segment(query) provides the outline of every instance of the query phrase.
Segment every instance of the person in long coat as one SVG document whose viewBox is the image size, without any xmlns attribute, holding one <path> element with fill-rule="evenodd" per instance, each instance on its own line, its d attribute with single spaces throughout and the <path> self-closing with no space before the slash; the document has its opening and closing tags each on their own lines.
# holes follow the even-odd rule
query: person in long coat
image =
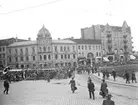
<svg viewBox="0 0 138 105">
<path fill-rule="evenodd" d="M 94 95 L 95 88 L 94 83 L 91 81 L 93 80 L 89 80 L 88 84 L 87 88 L 88 86 L 89 96 L 91 100 L 91 93 L 93 96 L 93 101 L 95 98 L 95 93 Z"/>
<path fill-rule="evenodd" d="M 133 71 L 132 70 L 132 75 L 131 80 L 132 78 L 132 84 L 133 82 L 134 80 L 136 84 L 137 83 L 136 78 L 135 72 Z"/>
<path fill-rule="evenodd" d="M 114 79 L 115 82 L 116 78 L 116 72 L 113 68 L 112 75 Z"/>
<path fill-rule="evenodd" d="M 108 91 L 107 86 L 108 88 L 107 84 L 103 78 L 102 82 L 103 81 L 101 85 L 101 90 L 103 98 L 105 98 L 105 97 L 108 93 Z"/>
<path fill-rule="evenodd" d="M 71 79 L 69 83 L 71 87 L 71 90 L 74 94 L 76 85 L 74 78 L 72 78 L 72 81 Z"/>
<path fill-rule="evenodd" d="M 110 94 L 109 93 L 106 97 L 108 98 L 104 100 L 103 101 L 102 105 L 115 105 L 115 102 L 112 100 L 111 99 L 112 95 Z"/>
<path fill-rule="evenodd" d="M 5 80 L 3 86 L 4 84 L 4 90 L 5 88 L 4 93 L 5 95 L 5 93 L 8 94 L 9 88 L 9 81 L 7 79 Z"/>
<path fill-rule="evenodd" d="M 126 79 L 126 83 L 130 83 L 129 79 L 130 77 L 129 78 L 129 74 L 126 70 L 124 76 Z"/>
</svg>

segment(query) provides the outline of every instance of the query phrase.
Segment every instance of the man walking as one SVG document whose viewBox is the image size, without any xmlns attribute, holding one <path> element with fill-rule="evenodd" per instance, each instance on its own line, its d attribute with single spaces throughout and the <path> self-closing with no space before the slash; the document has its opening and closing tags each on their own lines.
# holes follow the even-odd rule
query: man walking
<svg viewBox="0 0 138 105">
<path fill-rule="evenodd" d="M 91 93 L 93 96 L 93 100 L 95 100 L 95 95 L 94 94 L 95 88 L 94 83 L 90 80 L 89 79 L 88 86 L 89 96 L 91 100 Z"/>
<path fill-rule="evenodd" d="M 136 78 L 135 72 L 133 71 L 132 70 L 132 75 L 131 80 L 132 78 L 132 84 L 133 82 L 134 80 L 136 84 L 137 83 Z"/>
<path fill-rule="evenodd" d="M 116 72 L 113 68 L 112 75 L 114 79 L 115 82 L 116 78 Z"/>
<path fill-rule="evenodd" d="M 9 88 L 9 81 L 6 79 L 4 82 L 4 87 L 5 91 L 4 89 L 4 95 L 5 93 L 8 94 Z"/>
<path fill-rule="evenodd" d="M 129 78 L 129 74 L 126 70 L 125 73 L 124 77 L 126 78 L 126 83 L 130 83 Z"/>
<path fill-rule="evenodd" d="M 103 78 L 102 82 L 103 81 L 101 85 L 101 90 L 103 98 L 105 98 L 105 97 L 108 93 L 107 84 Z"/>
<path fill-rule="evenodd" d="M 109 93 L 106 97 L 108 98 L 105 100 L 104 99 L 102 105 L 115 105 L 114 101 L 112 100 L 111 99 L 112 95 L 110 94 Z"/>
</svg>

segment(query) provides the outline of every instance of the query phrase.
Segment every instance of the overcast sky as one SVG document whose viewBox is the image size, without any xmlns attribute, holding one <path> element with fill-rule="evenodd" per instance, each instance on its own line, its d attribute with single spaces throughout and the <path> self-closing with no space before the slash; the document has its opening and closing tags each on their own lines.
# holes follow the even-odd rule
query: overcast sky
<svg viewBox="0 0 138 105">
<path fill-rule="evenodd" d="M 98 24 L 106 25 L 107 22 L 109 25 L 122 26 L 124 20 L 127 20 L 126 21 L 131 28 L 132 33 L 134 50 L 138 50 L 138 34 L 137 30 L 138 18 L 137 12 L 138 8 L 137 4 L 137 0 L 0 0 L 0 39 L 10 38 L 12 37 L 16 37 L 24 39 L 28 39 L 30 36 L 32 40 L 36 40 L 37 34 L 43 25 L 44 24 L 46 28 L 50 31 L 51 34 L 53 39 L 70 37 L 79 38 L 81 37 L 81 34 L 80 29 L 83 28 Z"/>
</svg>

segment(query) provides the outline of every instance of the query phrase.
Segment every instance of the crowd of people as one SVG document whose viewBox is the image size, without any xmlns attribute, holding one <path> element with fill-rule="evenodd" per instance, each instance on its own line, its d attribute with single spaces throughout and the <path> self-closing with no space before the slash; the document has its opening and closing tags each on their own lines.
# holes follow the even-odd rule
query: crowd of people
<svg viewBox="0 0 138 105">
<path fill-rule="evenodd" d="M 133 69 L 132 71 L 128 71 L 130 72 L 126 71 L 124 72 L 122 76 L 123 79 L 126 79 L 126 83 L 130 83 L 130 79 L 131 80 L 133 84 L 133 82 L 137 83 L 135 71 Z M 114 81 L 116 81 L 117 73 L 113 68 L 112 71 L 109 72 L 108 70 L 103 70 L 101 71 L 103 75 L 103 79 L 109 79 L 109 78 L 112 74 Z"/>
</svg>

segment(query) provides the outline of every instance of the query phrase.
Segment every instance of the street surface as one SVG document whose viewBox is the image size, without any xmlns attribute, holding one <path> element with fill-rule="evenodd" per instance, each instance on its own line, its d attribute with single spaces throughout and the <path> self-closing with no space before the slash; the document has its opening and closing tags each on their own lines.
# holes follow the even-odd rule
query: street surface
<svg viewBox="0 0 138 105">
<path fill-rule="evenodd" d="M 115 95 L 123 97 L 127 99 L 130 99 L 137 102 L 138 100 L 138 87 L 134 87 L 122 85 L 110 83 L 108 83 L 108 88 L 110 93 Z M 91 75 L 91 77 L 96 87 L 96 89 L 98 89 L 99 91 L 100 87 L 102 81 L 100 79 L 96 78 L 95 77 L 95 76 Z M 81 74 L 80 79 L 86 81 L 88 80 L 88 76 L 86 72 L 85 74 Z"/>
<path fill-rule="evenodd" d="M 62 81 L 64 82 L 61 82 L 62 80 L 53 80 L 49 83 L 46 83 L 48 82 L 43 80 L 35 81 L 24 81 L 12 83 L 10 85 L 10 92 L 8 95 L 4 95 L 3 93 L 3 89 L 2 84 L 1 82 L 0 91 L 0 105 L 102 105 L 103 98 L 99 95 L 99 89 L 98 85 L 100 84 L 97 80 L 97 83 L 95 78 L 95 81 L 93 77 L 93 79 L 96 86 L 96 90 L 95 94 L 96 98 L 95 100 L 89 99 L 88 92 L 87 87 L 86 89 L 87 83 L 87 75 L 85 74 L 81 74 L 83 75 L 77 75 L 75 79 L 78 85 L 77 84 L 78 90 L 73 94 L 70 90 L 70 86 L 68 85 L 69 81 L 69 79 L 65 80 Z M 116 92 L 116 94 L 113 94 L 112 93 L 113 97 L 112 99 L 115 101 L 116 105 L 137 105 L 138 101 L 128 98 L 117 95 L 115 95 L 121 92 L 119 91 L 118 86 L 113 89 L 111 89 L 109 90 L 112 91 Z M 120 87 L 121 89 L 125 89 L 126 88 Z M 114 90 L 114 89 L 116 89 L 118 90 Z M 128 88 L 127 90 L 129 90 Z M 84 80 L 81 80 L 82 79 Z M 110 88 L 110 85 L 109 86 Z M 127 91 L 126 92 L 127 94 Z"/>
</svg>

